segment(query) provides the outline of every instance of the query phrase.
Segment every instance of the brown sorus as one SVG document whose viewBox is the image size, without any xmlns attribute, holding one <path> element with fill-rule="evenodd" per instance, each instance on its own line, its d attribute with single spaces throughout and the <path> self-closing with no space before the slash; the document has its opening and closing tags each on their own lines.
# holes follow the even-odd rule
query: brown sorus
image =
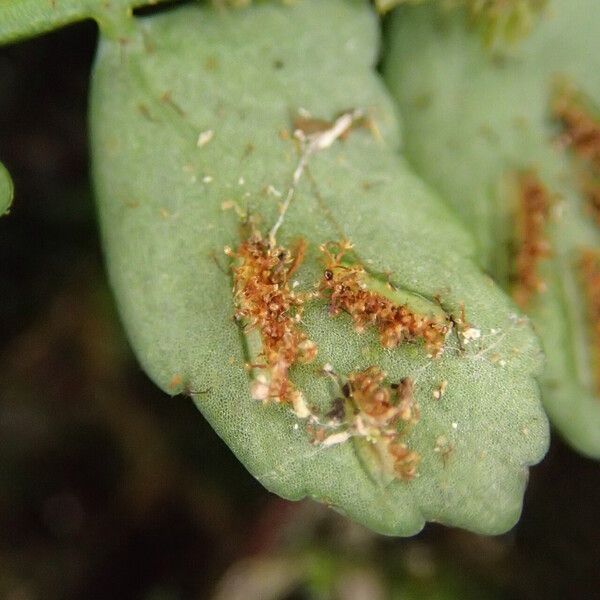
<svg viewBox="0 0 600 600">
<path fill-rule="evenodd" d="M 590 181 L 586 181 L 583 185 L 583 192 L 587 200 L 587 208 L 589 213 L 595 220 L 596 224 L 600 226 L 600 176 Z"/>
<path fill-rule="evenodd" d="M 394 460 L 394 468 L 396 477 L 402 480 L 411 480 L 416 476 L 419 463 L 421 459 L 420 455 L 416 451 L 410 450 L 406 444 L 399 442 L 391 442 L 389 445 L 389 451 Z"/>
<path fill-rule="evenodd" d="M 539 263 L 550 255 L 550 247 L 545 230 L 549 216 L 551 203 L 550 195 L 546 187 L 533 172 L 529 171 L 520 175 L 518 179 L 518 209 L 516 222 L 517 230 L 517 251 L 515 261 L 515 274 L 512 292 L 514 300 L 523 308 L 527 307 L 533 296 L 545 290 L 545 283 L 539 273 Z"/>
<path fill-rule="evenodd" d="M 552 104 L 552 112 L 562 125 L 564 142 L 578 155 L 593 165 L 596 169 L 600 169 L 600 118 L 593 110 L 582 94 L 571 88 L 564 88 L 556 96 Z"/>
<path fill-rule="evenodd" d="M 560 139 L 564 146 L 571 149 L 581 160 L 580 189 L 587 202 L 587 210 L 600 226 L 600 113 L 583 94 L 572 87 L 563 86 L 555 96 L 552 105 L 553 114 L 562 126 L 562 135 Z"/>
<path fill-rule="evenodd" d="M 348 397 L 359 411 L 353 420 L 357 435 L 380 440 L 385 444 L 386 450 L 393 464 L 394 475 L 400 479 L 409 480 L 415 476 L 420 458 L 417 452 L 410 450 L 407 445 L 400 440 L 401 434 L 397 429 L 400 422 L 410 425 L 416 424 L 420 417 L 418 404 L 414 400 L 414 381 L 408 377 L 404 378 L 397 384 L 385 385 L 386 375 L 380 368 L 374 366 L 348 375 L 349 392 Z"/>
<path fill-rule="evenodd" d="M 290 284 L 290 277 L 300 264 L 305 250 L 305 242 L 300 242 L 294 251 L 270 243 L 255 232 L 234 251 L 226 248 L 226 253 L 234 259 L 233 269 L 235 309 L 235 318 L 244 322 L 245 329 L 257 331 L 260 335 L 262 350 L 253 368 L 264 369 L 253 385 L 252 396 L 258 400 L 295 403 L 299 400 L 299 394 L 289 379 L 289 369 L 296 362 L 311 362 L 316 354 L 316 346 L 299 327 L 305 297 L 295 292 Z"/>
<path fill-rule="evenodd" d="M 325 268 L 320 288 L 328 297 L 331 315 L 336 315 L 343 311 L 349 314 L 353 320 L 355 329 L 360 332 L 371 326 L 378 330 L 382 345 L 387 348 L 393 348 L 404 342 L 423 340 L 429 353 L 435 356 L 442 351 L 449 325 L 446 320 L 437 316 L 429 316 L 416 313 L 406 304 L 396 304 L 384 296 L 369 289 L 367 281 L 368 276 L 363 266 L 359 263 L 342 261 L 352 247 L 347 241 L 336 244 L 327 244 L 320 246 L 325 258 Z M 332 251 L 335 246 L 337 252 Z"/>
<path fill-rule="evenodd" d="M 600 250 L 594 249 L 584 249 L 581 253 L 579 260 L 579 269 L 586 305 L 587 324 L 593 357 L 593 364 L 595 375 L 596 392 L 600 394 Z"/>
<path fill-rule="evenodd" d="M 348 375 L 348 382 L 349 386 L 348 395 L 354 402 L 358 409 L 371 417 L 386 420 L 392 415 L 397 416 L 397 412 L 391 401 L 392 397 L 392 392 L 390 387 L 382 385 L 386 374 L 377 367 L 370 367 L 364 370 Z"/>
</svg>

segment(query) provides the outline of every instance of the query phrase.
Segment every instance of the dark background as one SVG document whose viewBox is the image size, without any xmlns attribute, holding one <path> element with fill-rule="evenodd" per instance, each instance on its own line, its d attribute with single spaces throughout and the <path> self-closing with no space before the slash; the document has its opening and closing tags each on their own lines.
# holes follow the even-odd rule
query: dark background
<svg viewBox="0 0 600 600">
<path fill-rule="evenodd" d="M 9 600 L 106 599 L 176 600 L 194 598 L 377 600 L 381 598 L 600 598 L 600 466 L 573 453 L 554 435 L 550 454 L 532 473 L 521 522 L 511 533 L 491 539 L 431 524 L 417 537 L 407 540 L 379 537 L 311 502 L 289 503 L 266 492 L 237 461 L 187 398 L 164 396 L 141 372 L 123 336 L 104 275 L 89 178 L 85 120 L 88 82 L 97 34 L 93 24 L 83 24 L 0 50 L 0 157 L 13 176 L 17 194 L 10 214 L 0 220 L 0 598 Z"/>
</svg>

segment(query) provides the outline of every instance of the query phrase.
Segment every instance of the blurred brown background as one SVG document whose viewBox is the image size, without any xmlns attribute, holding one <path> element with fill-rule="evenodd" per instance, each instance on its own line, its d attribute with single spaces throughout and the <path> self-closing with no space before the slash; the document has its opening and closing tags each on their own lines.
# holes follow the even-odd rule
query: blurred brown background
<svg viewBox="0 0 600 600">
<path fill-rule="evenodd" d="M 0 156 L 15 179 L 16 197 L 11 214 L 0 220 L 0 598 L 5 600 L 112 599 L 170 600 L 212 598 L 221 600 L 439 598 L 600 598 L 600 465 L 575 455 L 555 437 L 548 458 L 533 471 L 521 522 L 510 534 L 489 539 L 434 525 L 410 540 L 381 538 L 311 502 L 289 503 L 267 493 L 241 466 L 186 397 L 165 397 L 141 372 L 123 336 L 104 275 L 88 174 L 86 135 L 86 96 L 96 37 L 95 26 L 84 24 L 0 50 Z"/>
</svg>

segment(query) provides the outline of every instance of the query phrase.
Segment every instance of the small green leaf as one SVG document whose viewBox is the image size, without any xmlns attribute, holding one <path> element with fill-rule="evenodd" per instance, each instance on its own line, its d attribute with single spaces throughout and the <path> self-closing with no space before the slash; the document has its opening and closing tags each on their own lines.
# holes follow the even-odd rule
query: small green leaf
<svg viewBox="0 0 600 600">
<path fill-rule="evenodd" d="M 8 172 L 2 163 L 0 163 L 0 216 L 1 216 L 9 211 L 14 195 L 14 190 L 11 178 Z"/>
<path fill-rule="evenodd" d="M 74 22 L 86 19 L 95 19 L 107 35 L 113 34 L 116 36 L 122 29 L 121 24 L 127 21 L 133 8 L 148 5 L 153 5 L 166 0 L 16 0 L 0 0 L 0 45 L 41 34 Z"/>
<path fill-rule="evenodd" d="M 478 238 L 481 263 L 508 290 L 515 275 L 519 218 L 514 206 L 513 178 L 524 172 L 533 173 L 549 193 L 550 203 L 542 234 L 550 247 L 538 264 L 540 281 L 548 288 L 532 298 L 527 307 L 546 349 L 548 364 L 543 380 L 543 399 L 550 418 L 568 442 L 587 455 L 600 458 L 599 340 L 594 333 L 597 327 L 589 280 L 586 285 L 580 264 L 583 250 L 600 251 L 600 232 L 597 211 L 592 196 L 594 185 L 600 202 L 599 170 L 598 166 L 600 121 L 590 104 L 600 104 L 600 14 L 596 0 L 573 2 L 551 2 L 547 17 L 512 56 L 499 57 L 483 54 L 474 35 L 467 30 L 459 17 L 434 15 L 431 8 L 398 11 L 390 26 L 385 68 L 386 79 L 405 117 L 405 149 L 417 171 L 447 199 Z M 596 122 L 596 146 L 577 148 L 577 139 L 561 125 L 556 103 L 566 87 L 581 91 L 573 96 L 571 109 L 588 117 L 591 136 Z"/>
<path fill-rule="evenodd" d="M 269 489 L 291 500 L 311 496 L 382 533 L 412 535 L 429 519 L 492 534 L 507 530 L 519 516 L 528 466 L 540 460 L 547 447 L 547 427 L 533 375 L 540 370 L 541 354 L 526 319 L 518 315 L 509 299 L 472 264 L 472 239 L 397 155 L 398 133 L 394 110 L 373 67 L 378 47 L 377 20 L 366 2 L 304 0 L 291 5 L 261 4 L 242 11 L 213 10 L 192 6 L 137 21 L 137 32 L 126 47 L 105 38 L 101 42 L 94 71 L 91 107 L 93 168 L 109 274 L 131 343 L 148 374 L 169 394 L 190 390 L 200 410 L 253 475 Z M 356 292 L 379 294 L 379 307 L 386 305 L 422 313 L 434 335 L 446 326 L 449 330 L 440 356 L 419 340 L 384 349 L 375 328 L 382 313 L 372 312 L 373 324 L 359 334 L 345 310 L 335 310 L 332 286 L 314 298 L 314 290 L 349 274 Z M 290 303 L 286 315 L 301 314 L 301 321 L 286 322 L 291 342 L 313 341 L 319 353 L 312 362 L 290 366 L 291 383 L 305 398 L 296 405 L 255 400 L 268 395 L 260 379 L 266 369 L 250 368 L 270 340 L 260 324 L 284 301 Z M 402 431 L 396 431 L 408 448 L 395 447 L 408 478 L 414 451 L 421 458 L 416 477 L 403 481 L 388 470 L 387 438 L 352 411 L 358 400 L 358 374 L 369 368 L 386 372 L 384 397 L 395 381 L 421 407 L 418 424 L 414 404 L 390 406 L 389 413 L 404 410 Z M 254 311 L 265 272 L 280 283 L 263 312 Z M 293 136 L 295 114 L 297 128 L 338 133 L 333 138 Z M 290 267 L 291 252 L 300 237 L 307 246 L 303 262 Z M 346 238 L 355 245 L 337 262 L 332 244 Z M 251 260 L 276 265 L 262 270 L 250 269 Z M 329 411 L 336 410 L 343 425 L 326 429 L 334 422 Z M 280 218 L 291 189 L 294 193 L 286 213 Z M 248 327 L 249 314 L 259 325 Z"/>
</svg>

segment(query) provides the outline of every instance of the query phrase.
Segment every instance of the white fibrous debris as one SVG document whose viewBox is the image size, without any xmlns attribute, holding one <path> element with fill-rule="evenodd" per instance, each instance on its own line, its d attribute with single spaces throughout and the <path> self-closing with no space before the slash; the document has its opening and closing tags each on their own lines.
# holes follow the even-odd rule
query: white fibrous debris
<svg viewBox="0 0 600 600">
<path fill-rule="evenodd" d="M 325 438 L 321 444 L 321 446 L 325 447 L 329 447 L 343 443 L 351 437 L 351 433 L 348 431 L 343 431 L 341 432 L 335 433 Z"/>
<path fill-rule="evenodd" d="M 306 419 L 312 414 L 306 402 L 302 393 L 298 391 L 295 391 L 292 396 L 291 401 L 292 399 L 293 410 L 296 416 L 301 419 Z"/>
<path fill-rule="evenodd" d="M 438 386 L 438 387 L 433 390 L 433 395 L 434 399 L 438 400 L 441 399 L 444 394 L 446 390 L 448 385 L 448 381 L 447 380 L 443 380 Z"/>
<path fill-rule="evenodd" d="M 264 374 L 259 374 L 253 382 L 252 382 L 250 391 L 252 399 L 256 400 L 263 401 L 267 400 L 269 393 L 269 384 Z"/>
<path fill-rule="evenodd" d="M 214 131 L 212 130 L 205 130 L 207 131 L 202 131 L 199 135 L 197 142 L 197 147 L 201 148 L 202 147 L 206 145 L 213 139 L 214 135 Z"/>
<path fill-rule="evenodd" d="M 479 339 L 481 336 L 481 332 L 478 328 L 468 327 L 462 331 L 462 336 L 466 344 L 472 341 Z"/>
<path fill-rule="evenodd" d="M 269 184 L 266 189 L 266 191 L 268 195 L 272 195 L 279 198 L 282 197 L 282 192 L 281 192 L 275 188 L 272 184 Z"/>
</svg>

